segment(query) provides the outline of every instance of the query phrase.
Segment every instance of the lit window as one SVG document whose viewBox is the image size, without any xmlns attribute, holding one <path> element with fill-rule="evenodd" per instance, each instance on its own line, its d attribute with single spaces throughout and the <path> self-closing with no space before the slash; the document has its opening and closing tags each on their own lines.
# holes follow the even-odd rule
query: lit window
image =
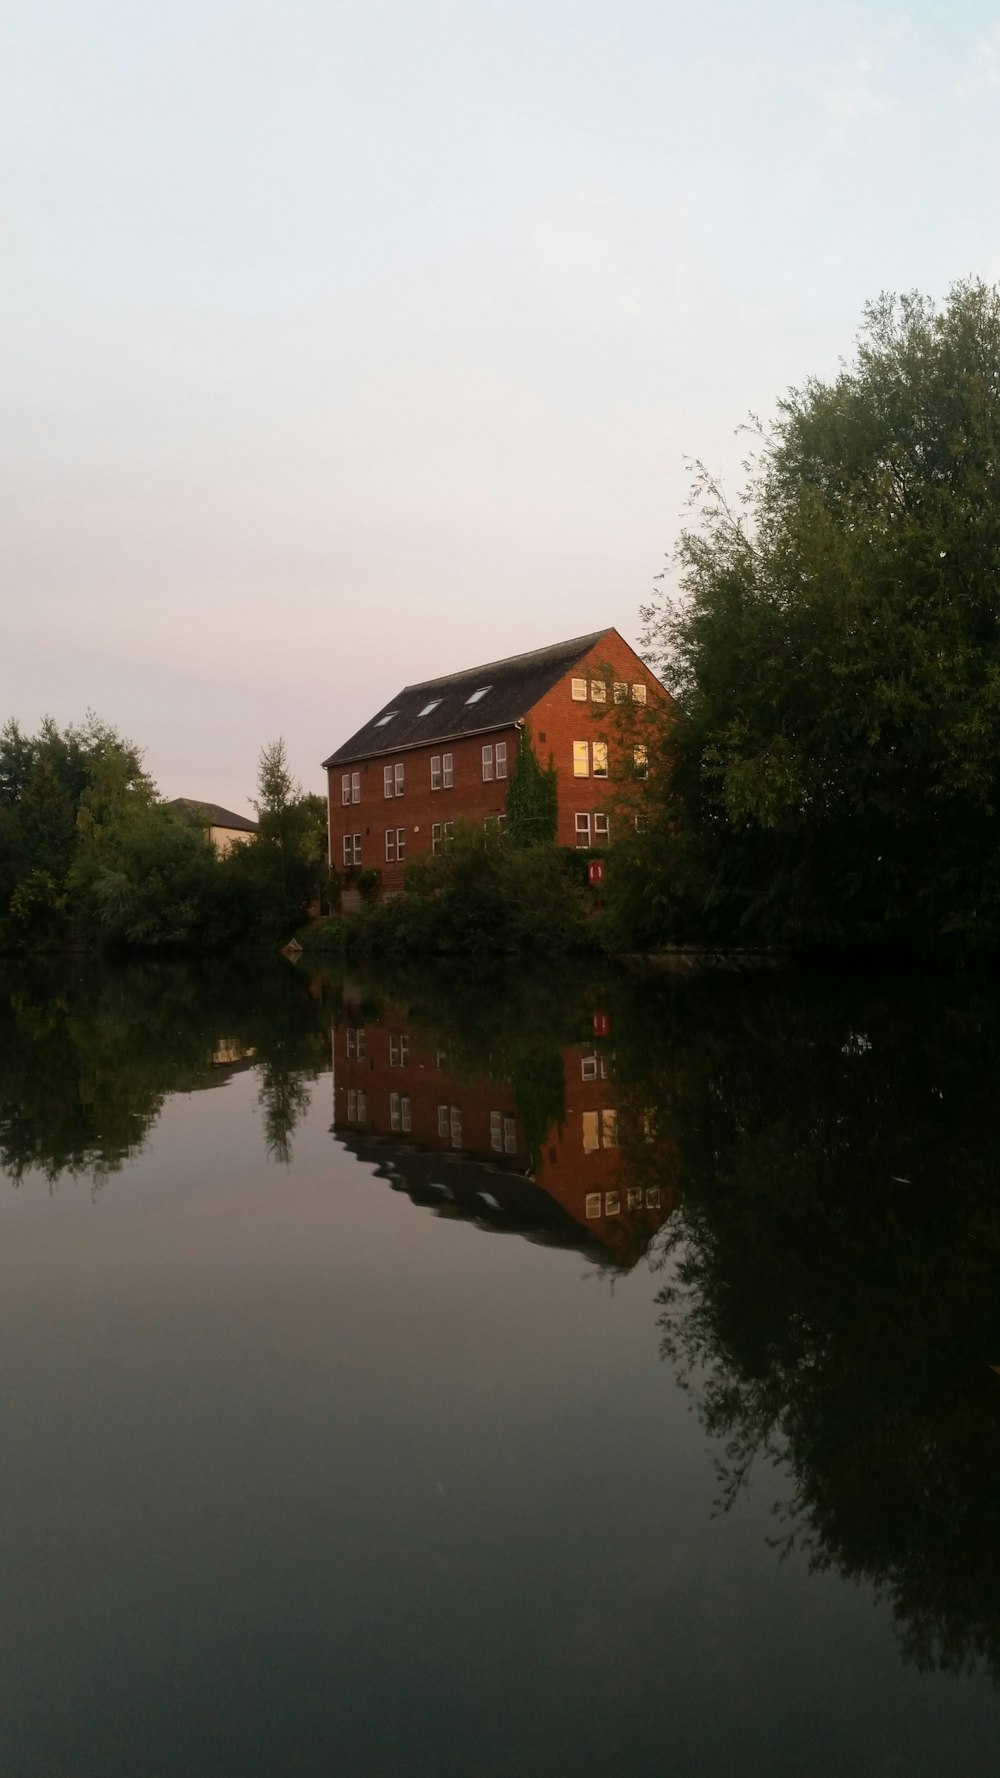
<svg viewBox="0 0 1000 1778">
<path fill-rule="evenodd" d="M 460 1108 L 453 1105 L 450 1108 L 450 1136 L 451 1146 L 456 1149 L 460 1148 L 462 1143 L 462 1125 Z"/>
<path fill-rule="evenodd" d="M 613 1110 L 603 1110 L 601 1114 L 602 1124 L 602 1138 L 604 1147 L 609 1148 L 617 1147 L 617 1112 Z"/>
<path fill-rule="evenodd" d="M 351 799 L 351 773 L 346 773 L 342 775 L 342 804 L 346 805 L 350 803 Z"/>
<path fill-rule="evenodd" d="M 648 754 L 647 747 L 641 743 L 634 747 L 634 764 L 636 775 L 641 778 L 646 778 L 648 774 Z"/>
<path fill-rule="evenodd" d="M 495 1111 L 490 1113 L 490 1125 L 491 1147 L 495 1152 L 502 1152 L 503 1146 L 503 1118 L 501 1112 Z"/>
<path fill-rule="evenodd" d="M 442 755 L 443 785 L 444 789 L 453 787 L 453 756 L 450 752 Z"/>
<path fill-rule="evenodd" d="M 385 861 L 388 863 L 395 862 L 396 857 L 395 846 L 395 829 L 390 828 L 385 831 Z"/>
<path fill-rule="evenodd" d="M 590 813 L 577 813 L 575 817 L 576 849 L 587 849 L 590 845 Z"/>
<path fill-rule="evenodd" d="M 595 841 L 601 839 L 608 840 L 610 835 L 610 825 L 608 813 L 599 811 L 594 813 L 593 821 Z"/>
<path fill-rule="evenodd" d="M 573 772 L 575 777 L 589 777 L 589 743 L 585 741 L 575 741 L 573 745 Z"/>
<path fill-rule="evenodd" d="M 606 684 L 601 680 L 591 680 L 590 685 L 590 696 L 593 701 L 602 703 L 606 702 L 607 697 Z"/>
<path fill-rule="evenodd" d="M 588 1220 L 601 1217 L 602 1198 L 600 1192 L 586 1194 L 585 1202 L 585 1213 Z"/>
<path fill-rule="evenodd" d="M 449 1131 L 449 1107 L 446 1105 L 439 1105 L 437 1109 L 437 1128 L 439 1137 L 447 1138 Z"/>
<path fill-rule="evenodd" d="M 403 862 L 405 855 L 405 851 L 406 831 L 404 827 L 400 827 L 396 829 L 396 856 L 398 862 Z"/>
<path fill-rule="evenodd" d="M 442 848 L 442 824 L 436 823 L 432 825 L 432 855 L 437 856 Z"/>
<path fill-rule="evenodd" d="M 632 684 L 632 693 L 633 701 L 639 704 L 646 704 L 646 687 L 644 683 L 640 682 Z"/>
<path fill-rule="evenodd" d="M 497 779 L 505 779 L 507 775 L 507 744 L 499 741 L 495 746 L 495 770 Z"/>
<path fill-rule="evenodd" d="M 597 778 L 608 778 L 608 748 L 606 742 L 595 740 L 592 745 L 593 761 L 593 775 Z"/>
<path fill-rule="evenodd" d="M 404 762 L 396 762 L 394 768 L 394 778 L 395 794 L 398 798 L 404 794 Z"/>
<path fill-rule="evenodd" d="M 641 1210 L 643 1202 L 643 1194 L 641 1188 L 630 1187 L 627 1191 L 627 1207 L 629 1211 Z"/>
<path fill-rule="evenodd" d="M 596 1053 L 581 1057 L 581 1080 L 586 1081 L 592 1081 L 597 1079 L 598 1070 Z"/>
<path fill-rule="evenodd" d="M 661 1206 L 661 1197 L 659 1188 L 647 1188 L 645 1194 L 645 1199 L 646 1207 L 650 1209 L 659 1209 Z"/>
<path fill-rule="evenodd" d="M 362 862 L 362 837 L 360 833 L 353 834 L 353 866 L 360 866 Z"/>
<path fill-rule="evenodd" d="M 605 1215 L 612 1215 L 619 1214 L 621 1206 L 620 1193 L 618 1190 L 605 1192 Z"/>
<path fill-rule="evenodd" d="M 393 718 L 399 714 L 398 710 L 394 709 L 387 712 L 381 717 L 377 721 L 374 726 L 384 726 L 390 722 Z"/>
<path fill-rule="evenodd" d="M 492 781 L 494 774 L 494 750 L 491 744 L 482 746 L 482 781 Z"/>
<path fill-rule="evenodd" d="M 571 682 L 571 694 L 573 701 L 587 701 L 587 680 L 583 678 L 573 678 Z"/>
<path fill-rule="evenodd" d="M 503 1121 L 504 1137 L 504 1149 L 507 1154 L 512 1154 L 516 1152 L 516 1125 L 514 1117 L 505 1116 Z"/>
<path fill-rule="evenodd" d="M 491 686 L 487 685 L 477 689 L 465 702 L 469 705 L 474 704 L 481 700 L 491 689 Z"/>
<path fill-rule="evenodd" d="M 626 702 L 628 698 L 628 685 L 624 682 L 614 682 L 613 687 L 613 694 L 614 702 L 618 704 Z"/>
<path fill-rule="evenodd" d="M 598 1116 L 597 1112 L 582 1112 L 582 1140 L 584 1152 L 588 1153 L 596 1151 L 600 1145 L 599 1137 Z"/>
<path fill-rule="evenodd" d="M 441 768 L 441 756 L 432 756 L 430 760 L 430 784 L 431 790 L 440 790 L 442 781 Z"/>
<path fill-rule="evenodd" d="M 391 763 L 383 767 L 384 797 L 388 799 L 393 796 L 393 769 Z"/>
<path fill-rule="evenodd" d="M 417 719 L 422 718 L 433 712 L 439 706 L 441 699 L 434 699 L 427 703 L 417 714 Z"/>
</svg>

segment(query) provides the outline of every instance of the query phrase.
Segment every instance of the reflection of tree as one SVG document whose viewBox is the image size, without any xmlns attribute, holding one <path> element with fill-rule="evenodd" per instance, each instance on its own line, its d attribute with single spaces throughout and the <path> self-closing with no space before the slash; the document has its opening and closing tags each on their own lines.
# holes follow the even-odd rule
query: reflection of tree
<svg viewBox="0 0 1000 1778">
<path fill-rule="evenodd" d="M 792 1483 L 779 1543 L 805 1545 L 816 1564 L 872 1581 L 890 1600 L 906 1655 L 921 1665 L 959 1670 L 981 1660 L 1000 1678 L 1000 1379 L 989 1366 L 1000 1362 L 1000 1158 L 994 1085 L 1000 1053 L 1000 1024 L 990 1004 L 929 993 L 879 996 L 861 988 L 713 982 L 673 993 L 657 1022 L 661 1046 L 638 1045 L 626 1062 L 634 1090 L 654 1101 L 660 1083 L 680 1083 L 669 1123 L 681 1207 L 670 1228 L 676 1280 L 661 1293 L 664 1351 L 699 1390 L 707 1428 L 724 1442 L 723 1501 L 731 1502 L 760 1451 L 778 1455 Z"/>
<path fill-rule="evenodd" d="M 269 1150 L 287 1158 L 291 1135 L 308 1094 L 305 1084 L 326 1063 L 327 1041 L 320 1005 L 308 994 L 307 985 L 286 968 L 247 970 L 231 965 L 131 964 L 118 969 L 53 964 L 6 972 L 0 986 L 0 1166 L 16 1182 L 32 1167 L 54 1182 L 63 1173 L 88 1175 L 99 1181 L 141 1148 L 168 1094 L 212 1085 L 220 1076 L 212 1061 L 221 1035 L 244 1054 L 254 1051 L 263 1074 L 262 1099 Z M 295 1091 L 277 1085 L 287 1078 L 295 1081 Z"/>
</svg>

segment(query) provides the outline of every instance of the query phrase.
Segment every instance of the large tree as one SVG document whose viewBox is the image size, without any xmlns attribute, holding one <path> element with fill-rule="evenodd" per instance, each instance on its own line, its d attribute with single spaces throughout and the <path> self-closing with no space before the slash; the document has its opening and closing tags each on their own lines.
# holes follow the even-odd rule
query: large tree
<svg viewBox="0 0 1000 1778">
<path fill-rule="evenodd" d="M 678 591 L 647 610 L 649 650 L 677 696 L 653 818 L 630 845 L 646 869 L 619 873 L 624 913 L 639 937 L 711 938 L 723 941 L 943 946 L 997 943 L 1000 921 L 1000 290 L 969 281 L 956 285 L 941 308 L 922 296 L 882 297 L 867 308 L 854 359 L 832 383 L 811 379 L 780 402 L 772 425 L 759 429 L 745 489 L 734 505 L 701 469 L 697 485 L 698 523 L 680 537 Z"/>
</svg>

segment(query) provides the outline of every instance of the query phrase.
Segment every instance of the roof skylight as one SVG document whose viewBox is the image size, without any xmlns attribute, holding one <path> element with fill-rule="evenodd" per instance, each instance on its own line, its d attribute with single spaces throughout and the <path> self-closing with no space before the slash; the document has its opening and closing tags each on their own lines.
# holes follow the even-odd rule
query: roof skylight
<svg viewBox="0 0 1000 1778">
<path fill-rule="evenodd" d="M 437 708 L 442 699 L 434 699 L 426 704 L 417 714 L 418 718 L 429 715 L 433 710 Z"/>
<path fill-rule="evenodd" d="M 387 712 L 381 717 L 377 721 L 374 726 L 384 726 L 390 722 L 395 716 L 399 714 L 398 710 L 393 709 Z"/>
<path fill-rule="evenodd" d="M 491 685 L 486 685 L 476 690 L 466 701 L 467 704 L 474 704 L 483 698 L 491 689 Z"/>
</svg>

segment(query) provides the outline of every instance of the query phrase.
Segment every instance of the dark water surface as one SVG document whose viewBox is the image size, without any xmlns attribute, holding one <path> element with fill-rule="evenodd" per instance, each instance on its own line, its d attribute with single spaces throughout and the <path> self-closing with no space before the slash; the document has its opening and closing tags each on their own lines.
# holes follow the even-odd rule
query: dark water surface
<svg viewBox="0 0 1000 1778">
<path fill-rule="evenodd" d="M 23 970 L 0 977 L 0 1765 L 4 1778 L 363 1778 L 651 1775 L 989 1775 L 1000 1773 L 1000 1028 L 998 988 L 712 978 L 636 986 L 615 980 L 316 983 L 285 969 L 256 972 L 137 966 L 113 972 Z"/>
</svg>

